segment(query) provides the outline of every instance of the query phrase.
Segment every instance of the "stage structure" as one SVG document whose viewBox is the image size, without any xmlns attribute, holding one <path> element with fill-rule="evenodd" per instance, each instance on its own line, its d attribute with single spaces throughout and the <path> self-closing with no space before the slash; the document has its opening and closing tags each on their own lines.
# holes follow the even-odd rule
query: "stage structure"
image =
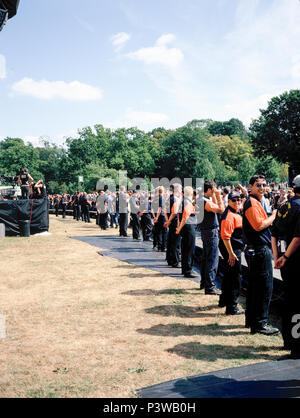
<svg viewBox="0 0 300 418">
<path fill-rule="evenodd" d="M 49 227 L 49 204 L 48 199 L 32 199 L 28 200 L 0 200 L 0 225 L 2 222 L 5 226 L 5 236 L 13 236 L 22 235 L 24 224 L 29 223 L 30 231 L 30 235 L 32 235 L 48 231 Z"/>
<path fill-rule="evenodd" d="M 9 19 L 15 16 L 17 12 L 19 5 L 19 0 L 0 0 L 0 31 L 2 30 L 8 19 Z"/>
</svg>

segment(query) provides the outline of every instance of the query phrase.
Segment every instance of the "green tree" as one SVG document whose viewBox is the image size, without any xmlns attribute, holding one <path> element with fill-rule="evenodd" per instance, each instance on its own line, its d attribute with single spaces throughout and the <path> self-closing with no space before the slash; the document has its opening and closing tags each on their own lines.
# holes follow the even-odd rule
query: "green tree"
<svg viewBox="0 0 300 418">
<path fill-rule="evenodd" d="M 215 121 L 208 125 L 208 130 L 212 136 L 217 136 L 221 135 L 226 136 L 231 136 L 236 135 L 243 139 L 247 138 L 248 134 L 246 129 L 244 125 L 239 119 L 233 118 L 228 121 L 223 122 Z"/>
<path fill-rule="evenodd" d="M 265 156 L 257 160 L 256 171 L 256 172 L 264 174 L 266 178 L 269 182 L 273 181 L 277 183 L 281 181 L 285 181 L 287 178 L 286 173 L 284 169 L 284 165 L 279 163 L 277 160 L 270 156 L 271 157 L 265 157 Z"/>
<path fill-rule="evenodd" d="M 8 137 L 0 142 L 0 166 L 2 173 L 0 174 L 11 175 L 17 175 L 22 168 L 26 167 L 34 179 L 42 178 L 42 173 L 40 172 L 38 164 L 39 158 L 39 154 L 37 150 L 31 145 L 25 145 L 23 140 L 19 138 L 12 138 Z"/>
<path fill-rule="evenodd" d="M 173 177 L 186 178 L 201 178 L 216 179 L 216 167 L 221 167 L 222 163 L 219 158 L 217 150 L 211 143 L 209 139 L 209 135 L 207 131 L 199 128 L 192 128 L 185 126 L 178 129 L 173 133 L 168 136 L 164 142 L 160 163 L 160 173 L 162 177 L 173 178 Z"/>
<path fill-rule="evenodd" d="M 261 114 L 259 118 L 253 121 L 250 127 L 252 141 L 258 151 L 267 156 L 272 156 L 276 158 L 281 162 L 295 164 L 300 162 L 300 90 L 291 90 L 275 97 L 270 100 L 266 109 L 260 111 Z"/>
</svg>

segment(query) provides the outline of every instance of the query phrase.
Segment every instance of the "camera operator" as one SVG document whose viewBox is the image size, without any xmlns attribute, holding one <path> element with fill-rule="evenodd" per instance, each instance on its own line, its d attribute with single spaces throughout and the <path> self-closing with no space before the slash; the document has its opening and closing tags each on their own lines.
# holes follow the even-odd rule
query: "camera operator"
<svg viewBox="0 0 300 418">
<path fill-rule="evenodd" d="M 38 182 L 32 185 L 32 198 L 35 199 L 39 199 L 46 198 L 46 188 L 44 184 L 42 179 L 39 179 Z"/>
<path fill-rule="evenodd" d="M 29 185 L 29 181 L 34 181 L 33 179 L 26 168 L 23 168 L 21 171 L 20 175 L 18 176 L 18 180 L 17 180 L 21 187 L 22 199 L 29 199 L 30 190 Z"/>
</svg>

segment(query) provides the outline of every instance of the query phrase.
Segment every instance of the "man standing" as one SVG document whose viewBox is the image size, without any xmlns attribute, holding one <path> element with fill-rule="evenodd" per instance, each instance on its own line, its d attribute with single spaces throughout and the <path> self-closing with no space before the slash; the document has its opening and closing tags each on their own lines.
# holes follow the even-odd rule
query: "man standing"
<svg viewBox="0 0 300 418">
<path fill-rule="evenodd" d="M 90 223 L 90 210 L 91 204 L 89 200 L 86 192 L 84 192 L 82 198 L 83 217 L 84 222 L 86 222 Z"/>
<path fill-rule="evenodd" d="M 182 185 L 178 183 L 170 186 L 172 193 L 170 197 L 170 215 L 168 220 L 164 226 L 169 229 L 168 233 L 167 246 L 166 258 L 168 265 L 174 267 L 178 267 L 180 262 L 181 235 L 176 233 L 176 229 L 178 225 L 178 214 L 181 207 L 182 199 Z"/>
<path fill-rule="evenodd" d="M 238 309 L 238 302 L 241 284 L 240 283 L 241 261 L 241 257 L 244 247 L 242 236 L 242 217 L 240 213 L 241 203 L 241 198 L 239 192 L 234 191 L 228 194 L 228 205 L 221 217 L 221 238 L 219 248 L 225 263 L 224 275 L 222 282 L 222 294 L 220 295 L 220 299 L 226 307 L 225 315 L 235 315 L 244 314 L 244 311 Z"/>
<path fill-rule="evenodd" d="M 154 223 L 154 230 L 157 241 L 157 247 L 158 251 L 164 252 L 166 248 L 167 230 L 164 225 L 166 221 L 166 210 L 164 194 L 164 186 L 159 186 L 156 191 L 156 195 L 153 202 L 152 208 L 152 212 L 154 217 L 153 221 Z M 156 210 L 156 215 L 155 213 Z"/>
<path fill-rule="evenodd" d="M 218 246 L 219 242 L 219 224 L 217 214 L 222 214 L 225 209 L 224 204 L 222 200 L 220 191 L 216 187 L 214 183 L 210 181 L 204 181 L 204 195 L 198 204 L 204 204 L 204 215 L 203 220 L 200 224 L 200 228 L 203 245 L 203 254 L 200 268 L 201 276 L 201 282 L 200 289 L 204 287 L 205 289 L 205 294 L 210 295 L 220 295 L 221 291 L 216 286 L 216 278 L 219 260 L 219 250 Z"/>
<path fill-rule="evenodd" d="M 182 213 L 180 213 L 180 223 L 176 230 L 176 234 L 181 234 L 181 259 L 182 273 L 185 277 L 190 278 L 194 278 L 199 276 L 192 271 L 195 243 L 195 229 L 196 225 L 195 208 L 193 204 L 193 188 L 187 185 L 184 189 L 184 198 L 182 204 Z"/>
<path fill-rule="evenodd" d="M 272 245 L 275 267 L 280 269 L 284 287 L 284 307 L 282 319 L 282 333 L 285 349 L 291 350 L 291 358 L 300 359 L 300 332 L 298 324 L 300 320 L 300 306 L 299 301 L 300 291 L 299 270 L 300 248 L 300 174 L 293 179 L 293 184 L 295 196 L 284 203 L 279 207 L 272 229 Z M 278 253 L 278 240 L 285 241 L 286 249 L 280 257 Z"/>
<path fill-rule="evenodd" d="M 139 215 L 140 209 L 140 203 L 135 190 L 134 190 L 130 198 L 129 202 L 130 206 L 131 218 L 132 222 L 131 223 L 132 227 L 133 239 L 136 240 L 140 240 L 139 234 L 140 235 L 139 229 L 140 231 L 140 219 Z"/>
<path fill-rule="evenodd" d="M 128 203 L 129 199 L 127 193 L 126 194 L 126 189 L 125 185 L 120 187 L 119 200 L 119 235 L 122 236 L 127 237 L 128 217 Z"/>
<path fill-rule="evenodd" d="M 29 199 L 30 189 L 29 184 L 30 180 L 31 182 L 35 181 L 33 179 L 26 168 L 23 168 L 21 171 L 20 175 L 18 177 L 18 182 L 21 186 L 22 199 Z"/>
<path fill-rule="evenodd" d="M 66 194 L 63 194 L 61 199 L 60 203 L 62 210 L 62 218 L 66 218 L 66 208 L 68 203 L 67 196 Z"/>
<path fill-rule="evenodd" d="M 152 241 L 152 228 L 151 207 L 151 203 L 149 199 L 149 194 L 148 192 L 144 192 L 141 194 L 140 207 L 141 224 L 143 239 L 143 241 Z"/>
<path fill-rule="evenodd" d="M 244 203 L 243 220 L 243 232 L 244 240 L 247 245 L 245 255 L 249 270 L 249 280 L 246 298 L 246 327 L 249 326 L 252 334 L 258 333 L 266 335 L 271 335 L 278 334 L 279 330 L 268 325 L 267 324 L 269 309 L 273 288 L 273 274 L 271 244 L 271 234 L 270 227 L 274 220 L 276 215 L 276 209 L 269 218 L 261 204 L 261 200 L 264 195 L 267 186 L 265 176 L 257 174 L 252 177 L 249 182 L 250 194 Z"/>
</svg>

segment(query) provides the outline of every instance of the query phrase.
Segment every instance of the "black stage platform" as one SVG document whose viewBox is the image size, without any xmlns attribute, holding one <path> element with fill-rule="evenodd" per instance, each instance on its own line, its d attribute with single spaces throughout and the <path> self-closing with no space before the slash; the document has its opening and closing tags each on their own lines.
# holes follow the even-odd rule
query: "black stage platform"
<svg viewBox="0 0 300 418">
<path fill-rule="evenodd" d="M 213 372 L 197 376 L 174 380 L 138 390 L 139 398 L 236 398 L 300 398 L 300 360 L 281 360 L 265 362 Z"/>
<path fill-rule="evenodd" d="M 165 260 L 166 256 L 166 253 L 153 250 L 153 243 L 148 241 L 145 242 L 141 241 L 135 241 L 130 237 L 121 237 L 114 235 L 107 236 L 88 236 L 70 237 L 79 240 L 102 249 L 99 254 L 107 256 L 142 267 L 156 271 L 163 274 L 171 276 L 177 279 L 181 279 L 185 278 L 181 274 L 181 268 L 173 268 L 168 266 Z M 199 283 L 200 278 L 196 278 L 192 280 Z"/>
<path fill-rule="evenodd" d="M 134 241 L 131 236 L 125 237 L 120 237 L 116 235 L 108 235 L 106 236 L 101 235 L 97 236 L 86 236 L 70 237 L 102 249 L 99 253 L 129 263 L 156 271 L 173 277 L 179 279 L 183 279 L 180 268 L 173 268 L 168 266 L 165 260 L 166 254 L 152 249 L 152 242 Z M 201 262 L 202 246 L 202 242 L 199 232 L 196 238 L 196 244 L 194 264 L 194 270 L 200 274 L 199 267 Z M 274 278 L 274 287 L 273 298 L 276 300 L 280 299 L 282 282 L 279 270 L 273 270 Z M 243 272 L 242 287 L 247 288 L 247 264 L 243 255 L 242 260 Z M 222 273 L 222 258 L 220 257 L 218 280 L 217 285 L 220 284 Z M 197 283 L 201 282 L 199 278 L 190 279 Z"/>
<path fill-rule="evenodd" d="M 24 221 L 30 221 L 30 233 L 31 235 L 48 231 L 49 227 L 49 204 L 48 199 L 28 199 L 26 200 L 0 200 L 0 223 L 5 223 L 5 236 L 13 236 L 20 235 L 21 229 L 21 223 Z"/>
</svg>

